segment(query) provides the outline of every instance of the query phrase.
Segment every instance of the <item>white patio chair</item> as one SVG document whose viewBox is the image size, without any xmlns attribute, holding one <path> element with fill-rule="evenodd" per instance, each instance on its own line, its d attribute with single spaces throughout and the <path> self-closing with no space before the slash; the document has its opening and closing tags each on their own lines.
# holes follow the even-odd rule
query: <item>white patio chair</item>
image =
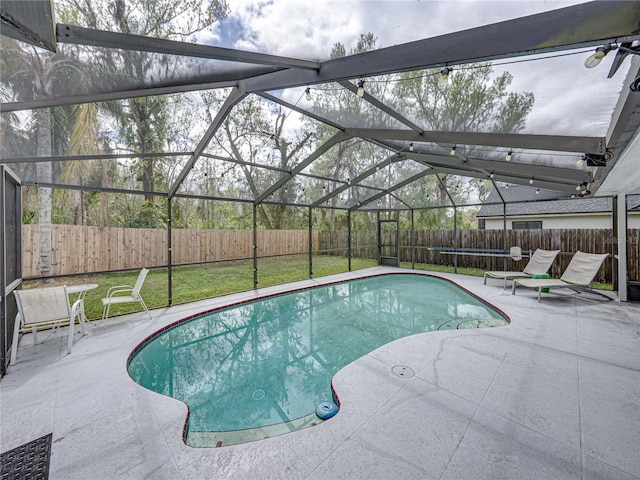
<svg viewBox="0 0 640 480">
<path fill-rule="evenodd" d="M 136 302 L 140 303 L 150 320 L 152 318 L 148 309 L 140 293 L 140 291 L 150 270 L 143 268 L 140 273 L 134 286 L 124 285 L 112 286 L 107 293 L 107 297 L 102 298 L 103 308 L 102 323 L 108 318 L 110 307 L 111 305 Z"/>
<path fill-rule="evenodd" d="M 72 349 L 75 321 L 77 316 L 81 327 L 82 335 L 86 334 L 85 322 L 82 314 L 83 310 L 83 300 L 78 300 L 70 307 L 68 294 L 66 286 L 15 290 L 13 291 L 17 303 L 18 311 L 15 320 L 10 364 L 14 365 L 16 361 L 19 333 L 32 332 L 34 345 L 38 343 L 37 338 L 37 330 L 44 328 L 56 328 L 62 325 L 69 324 L 69 330 L 67 352 L 71 353 Z"/>
<path fill-rule="evenodd" d="M 484 283 L 486 286 L 487 277 L 503 279 L 504 283 L 502 288 L 506 290 L 507 280 L 519 278 L 528 278 L 535 274 L 546 274 L 561 250 L 555 250 L 551 251 L 542 249 L 536 249 L 526 266 L 522 271 L 488 271 L 484 273 Z"/>
<path fill-rule="evenodd" d="M 560 279 L 535 279 L 531 278 L 523 279 L 514 279 L 512 287 L 512 294 L 515 295 L 517 285 L 538 289 L 538 302 L 541 302 L 541 296 L 543 289 L 558 288 L 569 288 L 579 292 L 588 289 L 608 254 L 593 254 L 577 251 L 572 258 Z"/>
</svg>

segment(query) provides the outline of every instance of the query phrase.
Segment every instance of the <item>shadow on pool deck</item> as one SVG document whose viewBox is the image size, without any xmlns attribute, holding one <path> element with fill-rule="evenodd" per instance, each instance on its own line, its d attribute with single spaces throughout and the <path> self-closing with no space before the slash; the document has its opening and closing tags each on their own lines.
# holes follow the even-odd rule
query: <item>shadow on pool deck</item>
<svg viewBox="0 0 640 480">
<path fill-rule="evenodd" d="M 187 408 L 181 403 L 139 387 L 126 373 L 126 358 L 138 343 L 161 327 L 202 310 L 267 293 L 398 269 L 379 267 L 152 311 L 152 322 L 139 315 L 111 319 L 104 328 L 91 328 L 89 337 L 77 338 L 71 355 L 67 355 L 63 332 L 34 348 L 28 335 L 22 338 L 17 363 L 0 382 L 2 453 L 53 432 L 50 466 L 50 479 L 121 478 L 185 479 L 189 478 L 394 479 L 450 479 L 541 478 L 626 479 L 640 478 L 638 443 L 640 434 L 640 305 L 606 300 L 593 295 L 568 292 L 544 295 L 539 305 L 534 292 L 523 291 L 514 296 L 500 284 L 483 286 L 481 278 L 440 273 L 500 308 L 513 322 L 505 327 L 428 333 L 398 340 L 380 348 L 342 369 L 334 378 L 334 386 L 341 400 L 341 411 L 332 419 L 312 428 L 246 444 L 217 448 L 190 448 L 181 439 Z M 416 375 L 400 377 L 391 371 L 396 366 L 409 367 Z"/>
</svg>

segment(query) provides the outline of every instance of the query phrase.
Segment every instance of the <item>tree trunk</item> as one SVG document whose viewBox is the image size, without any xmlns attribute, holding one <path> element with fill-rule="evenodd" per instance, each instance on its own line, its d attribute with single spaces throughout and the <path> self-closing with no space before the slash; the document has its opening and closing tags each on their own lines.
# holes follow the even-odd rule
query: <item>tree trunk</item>
<svg viewBox="0 0 640 480">
<path fill-rule="evenodd" d="M 79 190 L 73 190 L 74 205 L 73 220 L 74 225 L 84 225 L 84 219 L 83 196 L 83 192 Z"/>
<path fill-rule="evenodd" d="M 52 201 L 52 189 L 45 187 L 38 187 L 38 211 L 39 233 L 40 255 L 40 275 L 46 277 L 51 274 L 51 223 Z M 51 114 L 49 109 L 41 109 L 36 112 L 37 138 L 37 156 L 42 157 L 50 157 L 52 153 Z M 52 162 L 37 162 L 37 181 L 40 183 L 52 183 Z"/>
<path fill-rule="evenodd" d="M 109 194 L 106 192 L 100 192 L 100 198 L 99 225 L 101 227 L 106 227 L 110 226 Z M 110 186 L 109 178 L 108 173 L 108 161 L 103 159 L 104 160 L 100 160 L 101 184 L 103 188 Z"/>
</svg>

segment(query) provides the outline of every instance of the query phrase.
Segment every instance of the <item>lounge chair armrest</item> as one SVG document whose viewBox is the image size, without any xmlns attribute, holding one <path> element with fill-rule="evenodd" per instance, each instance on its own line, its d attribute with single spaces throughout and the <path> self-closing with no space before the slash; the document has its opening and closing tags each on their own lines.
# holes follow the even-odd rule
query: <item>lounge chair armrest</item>
<svg viewBox="0 0 640 480">
<path fill-rule="evenodd" d="M 111 296 L 113 290 L 114 291 L 116 290 L 121 291 L 127 291 L 127 289 L 132 290 L 133 288 L 132 286 L 128 285 L 116 285 L 118 286 L 113 286 L 108 289 L 107 296 Z"/>
<path fill-rule="evenodd" d="M 71 315 L 72 317 L 76 315 L 81 311 L 83 304 L 83 299 L 79 299 L 75 301 L 71 307 Z"/>
<path fill-rule="evenodd" d="M 126 286 L 128 287 L 126 288 L 125 288 L 113 290 L 110 289 L 110 291 L 108 294 L 108 298 L 111 298 L 116 295 L 122 293 L 132 293 L 134 288 Z"/>
</svg>

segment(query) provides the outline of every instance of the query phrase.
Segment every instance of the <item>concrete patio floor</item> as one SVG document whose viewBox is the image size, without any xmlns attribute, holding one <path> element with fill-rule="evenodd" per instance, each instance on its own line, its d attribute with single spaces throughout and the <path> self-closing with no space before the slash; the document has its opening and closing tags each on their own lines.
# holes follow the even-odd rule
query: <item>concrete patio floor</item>
<svg viewBox="0 0 640 480">
<path fill-rule="evenodd" d="M 127 356 L 143 339 L 163 326 L 200 311 L 247 298 L 397 269 L 379 267 L 151 311 L 152 322 L 141 315 L 111 318 L 104 328 L 92 327 L 88 336 L 76 339 L 72 354 L 66 355 L 65 332 L 34 347 L 28 335 L 22 338 L 17 360 L 0 383 L 1 421 L 0 451 L 6 451 L 53 432 L 50 479 L 275 479 L 640 479 L 640 304 L 607 301 L 596 295 L 563 291 L 544 295 L 540 304 L 533 289 L 520 288 L 515 296 L 496 279 L 483 286 L 481 278 L 440 273 L 507 313 L 512 323 L 506 327 L 428 333 L 397 340 L 344 367 L 333 379 L 342 406 L 335 418 L 311 428 L 246 444 L 216 448 L 191 448 L 182 443 L 182 430 L 187 410 L 181 402 L 151 392 L 136 384 L 126 373 Z M 404 379 L 391 373 L 395 365 L 409 366 L 416 374 Z"/>
</svg>

